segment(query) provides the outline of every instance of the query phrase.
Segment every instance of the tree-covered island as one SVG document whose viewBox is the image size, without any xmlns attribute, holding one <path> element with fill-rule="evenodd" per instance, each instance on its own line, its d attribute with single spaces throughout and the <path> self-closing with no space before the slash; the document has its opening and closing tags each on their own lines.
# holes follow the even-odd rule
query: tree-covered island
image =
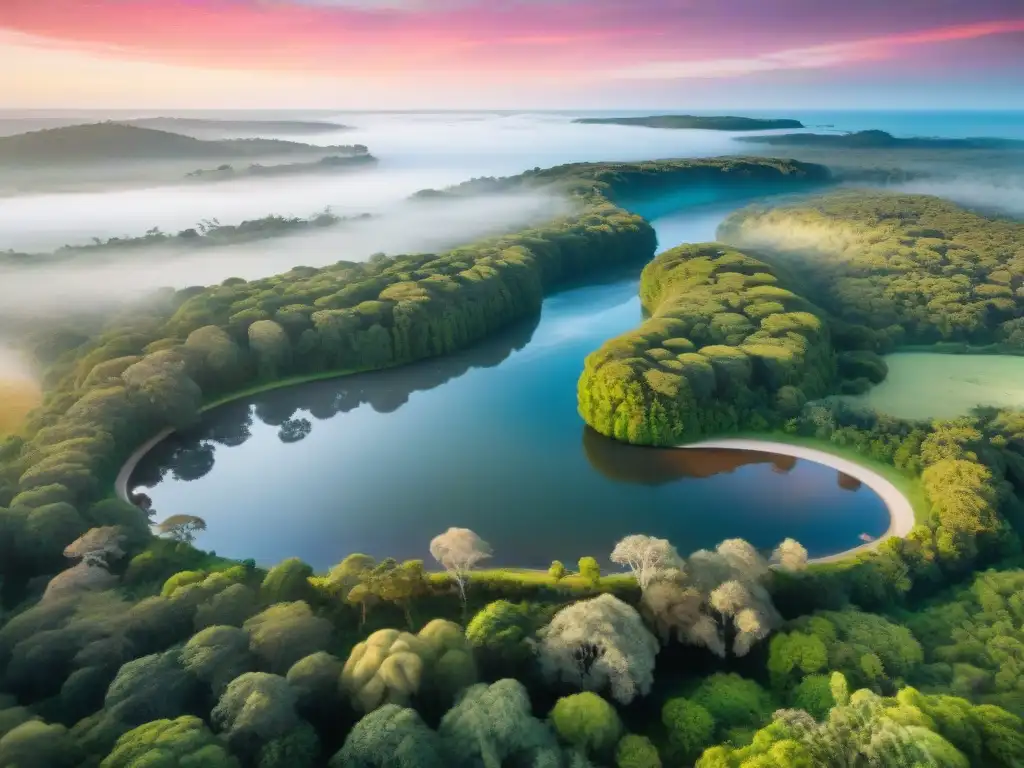
<svg viewBox="0 0 1024 768">
<path fill-rule="evenodd" d="M 882 130 L 865 130 L 848 133 L 831 133 L 827 134 L 807 133 L 780 134 L 739 137 L 738 141 L 784 147 L 812 147 L 858 149 L 990 150 L 1024 150 L 1024 141 L 1011 139 L 987 138 L 896 137 Z"/>
<path fill-rule="evenodd" d="M 666 129 L 694 129 L 728 131 L 750 131 L 804 128 L 802 122 L 794 119 L 774 118 L 754 118 L 738 116 L 665 115 L 634 117 L 579 118 L 572 122 L 579 124 L 633 126 Z"/>
</svg>

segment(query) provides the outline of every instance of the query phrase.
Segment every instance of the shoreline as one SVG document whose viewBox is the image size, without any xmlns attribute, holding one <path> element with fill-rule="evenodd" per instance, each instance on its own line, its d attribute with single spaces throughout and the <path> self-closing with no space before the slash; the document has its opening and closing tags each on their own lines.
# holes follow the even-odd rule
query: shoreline
<svg viewBox="0 0 1024 768">
<path fill-rule="evenodd" d="M 721 438 L 680 445 L 677 449 L 714 448 L 770 452 L 807 460 L 832 468 L 856 479 L 876 493 L 882 500 L 889 512 L 890 523 L 886 532 L 876 539 L 837 553 L 808 560 L 808 564 L 822 564 L 840 561 L 874 549 L 889 538 L 907 536 L 915 525 L 915 515 L 913 506 L 905 494 L 880 474 L 866 466 L 817 448 L 764 439 L 750 438 Z"/>
<path fill-rule="evenodd" d="M 907 496 L 885 477 L 867 466 L 818 448 L 773 440 L 754 438 L 720 438 L 675 446 L 678 450 L 710 448 L 769 452 L 814 462 L 853 477 L 871 489 L 881 498 L 889 513 L 890 523 L 885 533 L 876 539 L 830 555 L 807 559 L 809 565 L 835 563 L 872 550 L 891 537 L 906 537 L 916 524 L 914 508 Z M 146 454 L 176 431 L 172 428 L 166 428 L 139 446 L 122 466 L 114 482 L 114 493 L 120 499 L 131 504 L 128 483 L 138 464 Z M 516 570 L 546 576 L 548 572 L 542 569 L 503 569 L 498 571 Z M 202 410 L 214 407 L 223 403 L 215 403 Z M 605 578 L 624 574 L 610 573 Z"/>
</svg>

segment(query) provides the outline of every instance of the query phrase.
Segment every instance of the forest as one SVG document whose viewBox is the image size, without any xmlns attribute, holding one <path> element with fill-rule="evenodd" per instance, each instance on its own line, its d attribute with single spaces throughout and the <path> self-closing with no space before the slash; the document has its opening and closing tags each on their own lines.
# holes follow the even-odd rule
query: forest
<svg viewBox="0 0 1024 768">
<path fill-rule="evenodd" d="M 867 349 L 883 352 L 908 344 L 938 344 L 937 351 L 960 347 L 995 344 L 1005 352 L 1024 346 L 1024 224 L 1012 219 L 986 217 L 934 196 L 897 194 L 880 194 L 850 190 L 778 206 L 772 210 L 754 205 L 733 213 L 722 225 L 717 236 L 724 242 L 770 254 L 772 262 L 801 276 L 806 291 L 834 317 L 833 328 L 840 349 Z"/>
<path fill-rule="evenodd" d="M 812 133 L 777 134 L 773 135 L 740 137 L 738 141 L 775 146 L 805 146 L 835 148 L 879 149 L 990 150 L 1024 150 L 1024 141 L 1009 139 L 979 138 L 969 138 L 959 139 L 922 137 L 898 138 L 885 131 L 877 130 L 866 130 L 847 133 L 816 134 Z"/>
<path fill-rule="evenodd" d="M 328 208 L 308 217 L 272 215 L 242 221 L 237 224 L 222 224 L 218 219 L 208 219 L 175 233 L 167 232 L 155 227 L 138 236 L 109 237 L 105 239 L 95 238 L 91 244 L 67 244 L 50 253 L 29 253 L 11 250 L 0 251 L 0 265 L 31 267 L 62 261 L 74 261 L 86 256 L 104 257 L 127 252 L 143 251 L 154 246 L 172 246 L 182 248 L 205 247 L 249 242 L 331 227 L 353 221 L 366 221 L 374 216 L 368 213 L 341 217 Z"/>
<path fill-rule="evenodd" d="M 0 768 L 385 768 L 675 768 L 798 768 L 818 766 L 1024 766 L 1024 575 L 1021 558 L 1024 417 L 988 409 L 948 423 L 912 423 L 814 400 L 827 392 L 885 378 L 881 353 L 905 341 L 1015 344 L 1004 302 L 981 314 L 971 303 L 936 336 L 927 329 L 929 301 L 888 301 L 883 281 L 852 282 L 875 244 L 897 242 L 890 273 L 939 293 L 947 273 L 930 240 L 945 241 L 951 274 L 970 264 L 970 284 L 1021 287 L 1019 230 L 923 199 L 907 218 L 891 224 L 884 200 L 850 206 L 850 246 L 835 251 L 834 272 L 809 274 L 811 252 L 784 246 L 791 262 L 736 241 L 722 228 L 725 242 L 671 249 L 644 268 L 640 293 L 652 319 L 588 357 L 580 389 L 581 409 L 622 441 L 661 442 L 703 433 L 770 429 L 847 448 L 916 478 L 926 506 L 912 535 L 834 564 L 809 564 L 805 548 L 788 538 L 766 553 L 737 538 L 699 552 L 679 554 L 670 542 L 636 533 L 570 565 L 554 562 L 546 573 L 482 569 L 502 542 L 487 543 L 465 528 L 436 532 L 428 562 L 345 556 L 325 574 L 294 558 L 266 569 L 195 548 L 204 521 L 181 509 L 160 520 L 112 495 L 113 477 L 134 448 L 160 430 L 194 424 L 203 405 L 239 391 L 289 379 L 380 368 L 447 354 L 536 315 L 542 297 L 571 278 L 651 259 L 657 244 L 649 223 L 615 205 L 685 183 L 774 181 L 797 190 L 828 179 L 822 168 L 784 161 L 731 159 L 567 166 L 436 192 L 446 196 L 544 184 L 557 185 L 579 203 L 572 216 L 442 253 L 386 257 L 148 296 L 96 328 L 40 323 L 27 346 L 42 374 L 43 402 L 0 446 Z M 897 339 L 884 312 L 861 313 L 878 301 L 920 335 Z M 598 556 L 623 570 L 602 574 Z M 840 312 L 854 286 L 862 298 Z M 752 208 L 736 221 L 772 215 Z M 874 241 L 871 215 L 887 230 Z"/>
<path fill-rule="evenodd" d="M 223 181 L 241 178 L 280 176 L 313 172 L 332 172 L 363 169 L 377 164 L 377 158 L 370 154 L 364 145 L 353 145 L 352 153 L 344 155 L 329 155 L 318 160 L 309 162 L 274 164 L 266 165 L 254 163 L 239 169 L 230 164 L 224 164 L 211 169 L 198 169 L 186 174 L 186 178 L 204 181 Z"/>
</svg>

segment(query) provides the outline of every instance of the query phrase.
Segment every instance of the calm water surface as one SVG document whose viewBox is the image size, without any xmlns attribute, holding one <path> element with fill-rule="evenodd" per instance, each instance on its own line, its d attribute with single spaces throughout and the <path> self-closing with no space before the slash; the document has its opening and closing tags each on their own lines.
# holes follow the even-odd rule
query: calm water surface
<svg viewBox="0 0 1024 768">
<path fill-rule="evenodd" d="M 323 570 L 350 553 L 429 559 L 428 541 L 449 526 L 470 527 L 494 545 L 493 564 L 545 567 L 555 558 L 572 564 L 583 554 L 604 560 L 622 535 L 641 532 L 669 538 L 683 553 L 741 536 L 759 547 L 772 547 L 787 535 L 802 541 L 812 555 L 825 555 L 858 545 L 860 534 L 879 536 L 888 526 L 888 512 L 876 494 L 836 471 L 810 462 L 755 452 L 651 449 L 617 444 L 586 429 L 576 411 L 576 384 L 586 353 L 640 321 L 636 267 L 626 276 L 563 291 L 546 299 L 539 319 L 519 326 L 460 355 L 389 371 L 309 384 L 259 395 L 215 410 L 196 431 L 166 440 L 141 463 L 132 481 L 151 495 L 158 519 L 175 512 L 203 516 L 209 527 L 196 543 L 224 555 L 270 564 L 295 555 Z M 736 204 L 700 204 L 654 219 L 662 247 L 713 239 L 717 224 Z"/>
</svg>

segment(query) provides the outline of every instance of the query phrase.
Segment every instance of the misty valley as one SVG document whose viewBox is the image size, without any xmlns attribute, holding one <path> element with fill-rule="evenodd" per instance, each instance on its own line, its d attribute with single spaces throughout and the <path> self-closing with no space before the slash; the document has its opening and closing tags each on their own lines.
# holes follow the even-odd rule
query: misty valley
<svg viewBox="0 0 1024 768">
<path fill-rule="evenodd" d="M 733 114 L 614 112 L 141 111 L 0 115 L 0 768 L 813 768 L 829 765 L 1016 768 L 1024 762 L 1024 122 L 998 113 L 756 111 Z"/>
</svg>

